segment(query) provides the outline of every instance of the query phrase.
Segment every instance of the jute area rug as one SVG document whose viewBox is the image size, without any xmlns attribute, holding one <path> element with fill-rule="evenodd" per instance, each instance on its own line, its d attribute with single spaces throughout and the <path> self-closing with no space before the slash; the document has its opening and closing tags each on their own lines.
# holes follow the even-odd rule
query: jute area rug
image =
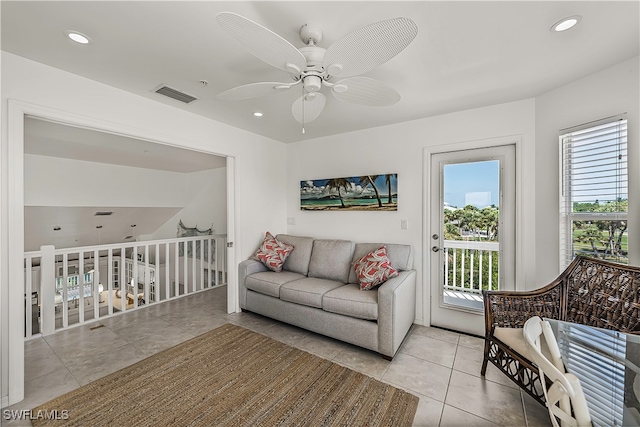
<svg viewBox="0 0 640 427">
<path fill-rule="evenodd" d="M 97 380 L 35 408 L 33 414 L 57 414 L 57 420 L 32 419 L 33 426 L 57 425 L 77 426 L 311 426 L 411 426 L 419 399 L 415 396 L 362 374 L 236 325 L 227 324 L 156 354 L 133 365 Z"/>
</svg>

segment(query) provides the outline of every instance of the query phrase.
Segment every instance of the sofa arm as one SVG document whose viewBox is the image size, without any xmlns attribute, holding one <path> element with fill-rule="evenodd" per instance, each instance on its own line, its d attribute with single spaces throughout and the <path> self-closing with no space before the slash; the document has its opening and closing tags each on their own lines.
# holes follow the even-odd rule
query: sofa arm
<svg viewBox="0 0 640 427">
<path fill-rule="evenodd" d="M 530 317 L 537 316 L 555 319 L 561 319 L 563 315 L 562 311 L 564 297 L 563 293 L 564 281 L 556 281 L 542 288 L 531 291 L 483 291 L 485 324 L 485 337 L 493 336 L 493 331 L 496 327 L 517 328 L 522 328 L 524 324 Z"/>
<path fill-rule="evenodd" d="M 246 291 L 247 291 L 245 283 L 246 277 L 252 274 L 269 270 L 265 265 L 256 260 L 251 259 L 240 262 L 238 265 L 238 278 L 239 304 L 241 308 L 246 308 Z"/>
<path fill-rule="evenodd" d="M 393 357 L 413 323 L 415 319 L 416 277 L 416 270 L 400 271 L 398 276 L 390 279 L 378 288 L 378 351 L 382 354 L 389 357 Z"/>
</svg>

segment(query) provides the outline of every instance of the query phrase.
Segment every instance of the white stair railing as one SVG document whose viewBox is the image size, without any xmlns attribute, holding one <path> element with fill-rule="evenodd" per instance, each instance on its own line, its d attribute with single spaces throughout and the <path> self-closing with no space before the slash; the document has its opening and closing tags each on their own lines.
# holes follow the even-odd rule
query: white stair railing
<svg viewBox="0 0 640 427">
<path fill-rule="evenodd" d="M 59 249 L 49 245 L 41 247 L 40 251 L 26 252 L 24 256 L 25 276 L 25 337 L 30 338 L 35 334 L 50 335 L 57 331 L 118 313 L 136 309 L 151 304 L 180 297 L 209 288 L 226 284 L 226 235 L 207 235 L 172 239 Z"/>
</svg>

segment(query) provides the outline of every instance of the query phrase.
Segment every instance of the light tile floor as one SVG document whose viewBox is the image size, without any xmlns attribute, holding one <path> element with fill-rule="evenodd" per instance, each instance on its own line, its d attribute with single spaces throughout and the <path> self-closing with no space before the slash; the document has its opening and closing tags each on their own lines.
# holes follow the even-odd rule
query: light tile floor
<svg viewBox="0 0 640 427">
<path fill-rule="evenodd" d="M 146 307 L 44 337 L 25 342 L 25 400 L 6 409 L 30 409 L 55 397 L 228 322 L 242 326 L 317 355 L 408 391 L 418 396 L 420 401 L 414 422 L 414 426 L 549 426 L 550 422 L 545 408 L 539 405 L 490 365 L 485 379 L 479 375 L 483 354 L 483 339 L 434 328 L 414 325 L 392 362 L 386 360 L 376 353 L 251 313 L 226 314 L 226 288 L 222 287 Z M 31 425 L 28 421 L 7 421 L 2 416 L 1 425 Z"/>
</svg>

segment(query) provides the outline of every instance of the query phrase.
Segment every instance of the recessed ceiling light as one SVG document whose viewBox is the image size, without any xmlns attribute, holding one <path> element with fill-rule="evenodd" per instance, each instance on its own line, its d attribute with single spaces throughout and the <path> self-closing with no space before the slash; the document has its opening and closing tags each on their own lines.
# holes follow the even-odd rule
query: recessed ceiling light
<svg viewBox="0 0 640 427">
<path fill-rule="evenodd" d="M 573 27 L 582 20 L 580 15 L 575 15 L 573 16 L 567 17 L 557 22 L 551 27 L 551 31 L 560 32 L 565 31 Z"/>
<path fill-rule="evenodd" d="M 255 112 L 252 114 L 256 117 L 262 117 L 263 115 L 263 113 L 261 112 Z"/>
<path fill-rule="evenodd" d="M 80 44 L 87 44 L 91 43 L 91 39 L 87 36 L 83 34 L 76 31 L 70 30 L 68 30 L 64 33 L 72 40 Z"/>
</svg>

